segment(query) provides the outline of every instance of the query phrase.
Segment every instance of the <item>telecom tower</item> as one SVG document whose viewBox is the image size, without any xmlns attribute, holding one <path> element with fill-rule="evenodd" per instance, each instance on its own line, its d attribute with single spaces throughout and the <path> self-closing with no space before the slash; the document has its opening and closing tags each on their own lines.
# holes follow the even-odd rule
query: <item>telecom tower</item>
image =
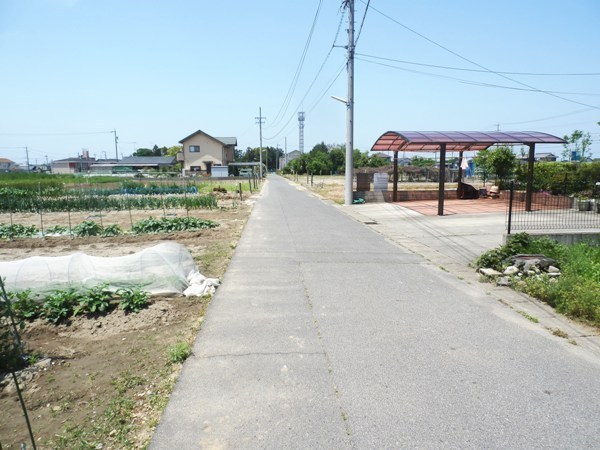
<svg viewBox="0 0 600 450">
<path fill-rule="evenodd" d="M 303 112 L 298 112 L 299 130 L 299 150 L 303 155 L 304 151 L 304 129 L 305 113 Z"/>
</svg>

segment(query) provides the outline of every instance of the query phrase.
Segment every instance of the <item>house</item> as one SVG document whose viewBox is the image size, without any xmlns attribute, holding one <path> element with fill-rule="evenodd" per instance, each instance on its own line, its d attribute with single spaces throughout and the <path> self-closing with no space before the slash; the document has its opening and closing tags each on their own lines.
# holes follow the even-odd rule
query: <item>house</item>
<svg viewBox="0 0 600 450">
<path fill-rule="evenodd" d="M 300 157 L 303 153 L 298 150 L 294 150 L 286 154 L 282 157 L 279 158 L 279 167 L 282 169 L 289 163 L 294 160 Z"/>
<path fill-rule="evenodd" d="M 371 155 L 373 158 L 377 158 L 382 159 L 388 162 L 388 163 L 391 162 L 391 156 L 385 153 L 379 152 L 378 153 L 374 153 Z"/>
<path fill-rule="evenodd" d="M 69 158 L 58 160 L 53 160 L 51 167 L 52 173 L 57 174 L 67 174 L 88 173 L 92 164 L 96 162 L 96 158 L 91 158 L 86 155 L 75 158 Z"/>
<path fill-rule="evenodd" d="M 18 169 L 18 165 L 16 163 L 9 159 L 5 158 L 0 158 L 0 172 L 7 172 L 14 171 Z"/>
<path fill-rule="evenodd" d="M 554 162 L 557 160 L 557 156 L 556 156 L 552 153 L 539 153 L 535 154 L 535 159 L 539 161 L 547 161 Z"/>
<path fill-rule="evenodd" d="M 201 130 L 199 130 L 179 141 L 183 148 L 181 155 L 181 160 L 183 164 L 184 172 L 202 173 L 207 175 L 211 174 L 213 166 L 225 166 L 234 161 L 234 151 L 237 144 L 237 138 L 233 137 L 214 137 L 209 135 Z"/>
</svg>

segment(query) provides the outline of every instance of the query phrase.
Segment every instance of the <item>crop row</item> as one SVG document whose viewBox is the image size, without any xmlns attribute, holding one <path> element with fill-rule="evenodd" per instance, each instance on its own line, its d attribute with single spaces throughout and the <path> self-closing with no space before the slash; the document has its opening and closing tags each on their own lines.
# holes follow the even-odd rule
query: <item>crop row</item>
<svg viewBox="0 0 600 450">
<path fill-rule="evenodd" d="M 0 212 L 4 213 L 13 212 L 61 212 L 113 210 L 174 208 L 190 209 L 217 208 L 217 197 L 211 194 L 198 195 L 136 196 L 105 196 L 77 194 L 59 197 L 41 196 L 19 196 L 0 194 Z"/>
<path fill-rule="evenodd" d="M 143 234 L 166 233 L 185 231 L 191 231 L 214 228 L 220 224 L 210 220 L 191 217 L 164 218 L 158 219 L 151 217 L 150 218 L 141 220 L 135 223 L 132 228 L 131 233 L 136 234 Z M 115 224 L 104 226 L 94 221 L 84 221 L 70 229 L 61 225 L 56 225 L 43 231 L 45 235 L 74 235 L 79 237 L 90 236 L 100 236 L 104 237 L 113 236 L 117 236 L 125 233 L 119 226 Z M 38 228 L 34 225 L 26 226 L 18 224 L 4 224 L 0 223 L 0 239 L 10 240 L 10 239 L 30 237 L 43 234 Z"/>
</svg>

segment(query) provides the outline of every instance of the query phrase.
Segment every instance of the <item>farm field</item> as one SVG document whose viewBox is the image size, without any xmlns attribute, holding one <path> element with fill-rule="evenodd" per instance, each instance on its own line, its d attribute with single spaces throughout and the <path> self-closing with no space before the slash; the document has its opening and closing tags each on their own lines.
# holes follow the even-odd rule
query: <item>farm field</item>
<svg viewBox="0 0 600 450">
<path fill-rule="evenodd" d="M 36 355 L 37 363 L 21 374 L 23 393 L 38 448 L 142 448 L 148 443 L 181 366 L 181 350 L 195 338 L 210 299 L 177 297 L 153 297 L 150 307 L 138 313 L 127 314 L 117 309 L 106 315 L 94 317 L 78 316 L 66 324 L 54 325 L 40 319 L 26 325 L 22 336 L 30 352 Z M 24 238 L 0 242 L 0 261 L 16 260 L 33 256 L 57 256 L 80 252 L 96 256 L 123 256 L 165 241 L 177 241 L 190 251 L 201 273 L 209 277 L 222 277 L 251 209 L 251 201 L 220 203 L 226 207 L 210 209 L 183 209 L 44 213 L 42 217 L 36 213 L 0 214 L 0 223 L 9 223 L 40 226 L 41 220 L 45 229 L 57 225 L 75 225 L 87 220 L 118 225 L 125 231 L 131 229 L 131 223 L 150 217 L 194 217 L 216 221 L 220 225 L 212 229 L 165 234 L 121 235 L 113 237 L 69 237 Z M 14 387 L 7 376 L 0 384 L 0 448 L 15 449 L 25 442 L 30 449 L 28 433 Z"/>
</svg>

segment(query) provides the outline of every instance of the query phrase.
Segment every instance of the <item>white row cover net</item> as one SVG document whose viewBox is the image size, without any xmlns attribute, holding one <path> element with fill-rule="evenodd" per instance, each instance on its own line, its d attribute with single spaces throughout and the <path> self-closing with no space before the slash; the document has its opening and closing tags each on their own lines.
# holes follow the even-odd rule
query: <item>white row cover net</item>
<svg viewBox="0 0 600 450">
<path fill-rule="evenodd" d="M 109 290 L 138 287 L 152 295 L 165 294 L 180 294 L 189 286 L 188 277 L 194 273 L 198 273 L 196 265 L 189 251 L 182 245 L 168 241 L 133 254 L 117 257 L 102 257 L 92 256 L 79 252 L 67 256 L 47 257 L 37 256 L 9 262 L 0 262 L 0 276 L 5 279 L 5 287 L 7 291 L 19 291 L 30 289 L 34 295 L 43 296 L 53 291 L 71 288 L 84 290 L 107 282 Z"/>
</svg>

